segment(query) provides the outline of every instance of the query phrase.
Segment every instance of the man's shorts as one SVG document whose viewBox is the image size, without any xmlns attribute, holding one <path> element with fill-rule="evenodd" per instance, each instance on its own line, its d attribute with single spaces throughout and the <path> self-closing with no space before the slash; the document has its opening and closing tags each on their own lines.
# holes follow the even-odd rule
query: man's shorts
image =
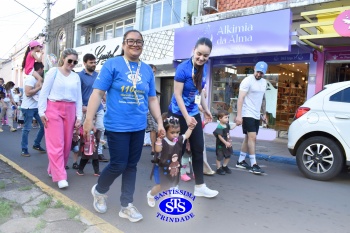
<svg viewBox="0 0 350 233">
<path fill-rule="evenodd" d="M 226 159 L 231 157 L 231 155 L 233 152 L 232 147 L 228 148 L 216 148 L 216 152 L 217 160 L 220 161 L 224 158 Z"/>
<path fill-rule="evenodd" d="M 246 134 L 250 132 L 256 132 L 257 136 L 259 130 L 260 120 L 255 119 L 250 117 L 243 117 L 243 123 L 242 125 L 243 133 Z"/>
</svg>

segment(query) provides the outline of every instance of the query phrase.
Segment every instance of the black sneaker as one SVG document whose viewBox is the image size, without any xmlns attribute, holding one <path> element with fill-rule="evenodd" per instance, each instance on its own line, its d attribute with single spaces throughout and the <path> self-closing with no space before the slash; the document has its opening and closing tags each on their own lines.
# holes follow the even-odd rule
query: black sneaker
<svg viewBox="0 0 350 233">
<path fill-rule="evenodd" d="M 76 161 L 74 164 L 73 162 L 72 168 L 75 169 L 79 169 L 79 166 Z"/>
<path fill-rule="evenodd" d="M 84 176 L 84 171 L 80 170 L 77 170 L 76 174 L 80 176 Z"/>
<path fill-rule="evenodd" d="M 250 172 L 251 172 L 255 174 L 260 174 L 265 172 L 256 164 L 255 163 L 249 171 Z"/>
<path fill-rule="evenodd" d="M 99 154 L 98 156 L 98 160 L 101 162 L 109 162 L 109 159 L 105 158 L 103 154 Z"/>
<path fill-rule="evenodd" d="M 236 167 L 238 168 L 247 169 L 251 169 L 251 168 L 245 161 L 244 159 L 242 162 L 238 162 L 237 160 Z"/>
<path fill-rule="evenodd" d="M 228 166 L 222 166 L 222 170 L 226 173 L 229 174 L 233 173 L 232 172 L 229 168 Z"/>
<path fill-rule="evenodd" d="M 26 157 L 30 157 L 30 153 L 29 155 L 28 150 L 24 149 L 22 149 L 21 154 L 21 156 Z"/>
<path fill-rule="evenodd" d="M 68 170 L 69 168 L 68 164 L 67 166 L 66 164 L 65 169 Z"/>
<path fill-rule="evenodd" d="M 44 150 L 40 145 L 38 146 L 33 146 L 32 148 L 40 152 L 46 152 L 45 148 Z"/>
<path fill-rule="evenodd" d="M 225 175 L 226 174 L 224 170 L 223 170 L 221 166 L 220 168 L 216 170 L 216 173 L 220 175 Z"/>
</svg>

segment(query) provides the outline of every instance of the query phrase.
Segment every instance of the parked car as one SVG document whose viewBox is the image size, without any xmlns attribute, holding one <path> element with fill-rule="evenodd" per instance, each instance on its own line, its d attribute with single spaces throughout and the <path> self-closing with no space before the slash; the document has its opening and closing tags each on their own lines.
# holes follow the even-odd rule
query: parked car
<svg viewBox="0 0 350 233">
<path fill-rule="evenodd" d="M 290 126 L 288 132 L 288 148 L 291 154 L 296 157 L 298 167 L 302 174 L 308 178 L 322 181 L 331 179 L 338 175 L 345 166 L 350 166 L 350 81 L 347 81 L 326 85 L 324 89 L 308 100 L 301 106 L 297 110 L 295 114 L 294 120 Z"/>
</svg>

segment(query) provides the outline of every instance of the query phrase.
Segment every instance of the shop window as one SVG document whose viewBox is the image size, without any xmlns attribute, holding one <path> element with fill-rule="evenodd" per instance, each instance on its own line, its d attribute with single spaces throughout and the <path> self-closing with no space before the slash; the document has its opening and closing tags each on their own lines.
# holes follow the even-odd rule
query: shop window
<svg viewBox="0 0 350 233">
<path fill-rule="evenodd" d="M 114 38 L 113 37 L 113 25 L 107 25 L 105 28 L 105 38 L 106 40 Z"/>
<path fill-rule="evenodd" d="M 267 118 L 269 127 L 278 130 L 287 130 L 293 119 L 296 109 L 303 104 L 306 99 L 307 79 L 306 75 L 308 72 L 308 65 L 304 63 L 294 64 L 295 63 L 288 64 L 270 65 L 267 73 L 264 77 L 267 82 L 267 85 L 265 93 Z M 237 115 L 237 103 L 239 92 L 239 85 L 244 78 L 250 75 L 254 74 L 254 65 L 249 66 L 225 65 L 227 66 L 213 67 L 210 109 L 215 121 L 218 111 L 223 109 L 229 111 L 229 119 L 232 123 Z"/>
<path fill-rule="evenodd" d="M 339 102 L 350 103 L 350 88 L 347 88 L 343 90 L 338 92 L 330 97 L 330 101 Z"/>
<path fill-rule="evenodd" d="M 179 23 L 181 20 L 181 0 L 164 0 L 162 1 L 158 1 L 154 3 L 149 5 L 145 5 L 143 9 L 142 24 L 142 29 L 143 31 L 157 28 L 162 27 L 173 24 Z"/>
<path fill-rule="evenodd" d="M 345 81 L 349 81 L 350 79 L 350 64 L 348 63 L 327 63 L 326 66 L 326 70 L 324 80 L 325 78 L 324 83 L 325 85 L 328 84 Z"/>
<path fill-rule="evenodd" d="M 98 42 L 103 40 L 103 27 L 99 27 L 101 28 L 96 28 L 95 37 L 95 42 Z"/>
</svg>

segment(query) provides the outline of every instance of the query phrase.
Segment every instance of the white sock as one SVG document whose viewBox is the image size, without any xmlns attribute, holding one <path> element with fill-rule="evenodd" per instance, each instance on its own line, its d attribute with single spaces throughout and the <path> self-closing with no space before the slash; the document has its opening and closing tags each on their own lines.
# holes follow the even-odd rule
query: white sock
<svg viewBox="0 0 350 233">
<path fill-rule="evenodd" d="M 240 163 L 241 162 L 245 160 L 247 153 L 241 151 L 240 154 L 238 162 Z"/>
<path fill-rule="evenodd" d="M 250 163 L 250 165 L 253 166 L 255 163 L 256 165 L 256 157 L 254 153 L 253 155 L 249 155 L 251 165 Z"/>
</svg>

